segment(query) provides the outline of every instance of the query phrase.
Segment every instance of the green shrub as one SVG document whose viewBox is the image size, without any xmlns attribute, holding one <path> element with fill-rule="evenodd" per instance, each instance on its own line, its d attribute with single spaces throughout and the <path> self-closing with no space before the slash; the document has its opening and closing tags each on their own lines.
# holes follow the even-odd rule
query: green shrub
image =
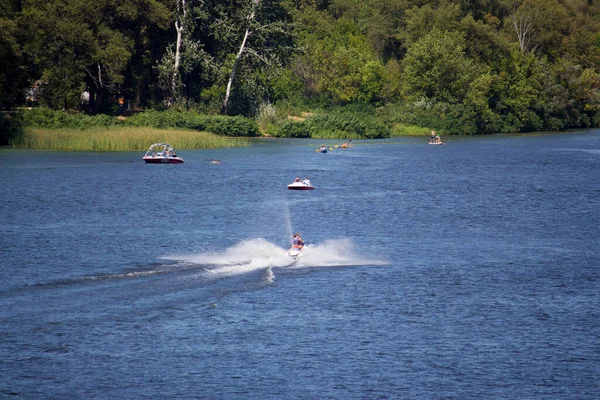
<svg viewBox="0 0 600 400">
<path fill-rule="evenodd" d="M 281 137 L 296 138 L 307 138 L 311 137 L 310 128 L 307 123 L 303 121 L 299 122 L 295 122 L 290 120 L 286 120 L 279 124 L 275 134 L 275 136 Z"/>
<path fill-rule="evenodd" d="M 94 127 L 106 127 L 116 125 L 118 121 L 116 118 L 102 114 L 92 116 L 80 113 L 73 114 L 62 111 L 58 111 L 43 107 L 23 111 L 23 122 L 25 126 L 54 129 L 70 128 L 75 129 L 88 129 Z"/>
<path fill-rule="evenodd" d="M 364 135 L 367 138 L 371 139 L 382 138 L 386 138 L 390 137 L 390 128 L 383 123 L 379 121 L 374 120 L 369 124 L 367 126 Z"/>
<path fill-rule="evenodd" d="M 207 116 L 206 130 L 210 132 L 225 136 L 246 137 L 256 136 L 258 132 L 258 125 L 254 120 L 239 116 L 219 116 L 214 115 L 210 116 Z"/>
<path fill-rule="evenodd" d="M 336 110 L 329 113 L 308 114 L 302 121 L 298 117 L 295 122 L 288 119 L 274 123 L 276 129 L 270 128 L 270 131 L 273 136 L 283 137 L 306 138 L 310 137 L 324 139 L 341 139 L 382 138 L 389 137 L 390 133 L 390 129 L 388 125 L 378 120 L 374 115 L 363 112 L 354 113 Z"/>
<path fill-rule="evenodd" d="M 429 135 L 431 130 L 430 128 L 413 125 L 409 125 L 401 123 L 393 124 L 392 130 L 390 136 L 396 137 L 401 136 L 410 136 Z"/>
<path fill-rule="evenodd" d="M 165 129 L 169 128 L 192 129 L 192 130 L 205 131 L 225 136 L 248 137 L 256 136 L 258 132 L 258 126 L 255 121 L 244 117 L 236 116 L 207 115 L 194 112 L 162 111 L 150 110 L 130 116 L 125 122 L 126 125 L 135 126 L 145 126 Z"/>
<path fill-rule="evenodd" d="M 15 113 L 11 114 L 2 112 L 0 114 L 0 145 L 12 145 L 22 137 L 23 133 L 22 119 L 20 113 Z"/>
</svg>

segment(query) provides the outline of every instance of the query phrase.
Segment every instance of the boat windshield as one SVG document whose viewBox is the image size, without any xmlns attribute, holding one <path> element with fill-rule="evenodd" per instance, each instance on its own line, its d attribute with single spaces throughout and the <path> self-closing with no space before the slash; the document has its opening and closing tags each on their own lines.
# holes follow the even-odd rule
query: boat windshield
<svg viewBox="0 0 600 400">
<path fill-rule="evenodd" d="M 173 151 L 172 147 L 170 145 L 161 143 L 159 144 L 155 144 L 151 146 L 150 147 L 146 153 L 146 156 L 164 156 L 168 150 Z"/>
</svg>

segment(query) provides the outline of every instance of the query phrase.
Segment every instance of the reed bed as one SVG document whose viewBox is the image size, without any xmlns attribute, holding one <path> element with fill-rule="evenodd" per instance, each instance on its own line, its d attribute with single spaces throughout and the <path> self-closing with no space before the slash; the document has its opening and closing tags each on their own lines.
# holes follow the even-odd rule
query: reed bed
<svg viewBox="0 0 600 400">
<path fill-rule="evenodd" d="M 247 138 L 232 138 L 219 136 L 211 133 L 190 130 L 164 129 L 141 127 L 112 126 L 114 127 L 96 127 L 83 130 L 79 129 L 62 129 L 26 128 L 23 137 L 11 145 L 20 148 L 41 149 L 71 151 L 137 151 L 146 150 L 152 144 L 158 142 L 167 142 L 177 149 L 191 149 L 237 147 L 249 146 L 250 142 Z"/>
</svg>

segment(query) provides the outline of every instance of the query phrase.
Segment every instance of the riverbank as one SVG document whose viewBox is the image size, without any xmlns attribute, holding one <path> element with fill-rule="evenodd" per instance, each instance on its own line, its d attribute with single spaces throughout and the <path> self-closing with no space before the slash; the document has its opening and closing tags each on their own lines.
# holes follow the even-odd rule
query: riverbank
<svg viewBox="0 0 600 400">
<path fill-rule="evenodd" d="M 169 142 L 177 149 L 191 149 L 241 147 L 249 146 L 250 142 L 247 138 L 237 138 L 225 137 L 206 132 L 180 129 L 163 129 L 143 127 L 111 126 L 109 127 L 95 127 L 83 130 L 67 128 L 59 129 L 36 128 L 26 127 L 21 138 L 10 144 L 18 148 L 75 151 L 139 151 L 146 150 L 150 144 L 157 142 Z"/>
</svg>

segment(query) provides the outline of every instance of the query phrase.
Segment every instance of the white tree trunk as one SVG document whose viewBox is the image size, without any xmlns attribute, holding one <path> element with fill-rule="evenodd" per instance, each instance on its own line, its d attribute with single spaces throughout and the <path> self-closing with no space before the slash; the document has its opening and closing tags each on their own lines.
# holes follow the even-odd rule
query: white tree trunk
<svg viewBox="0 0 600 400">
<path fill-rule="evenodd" d="M 170 106 L 173 103 L 177 88 L 177 82 L 179 74 L 179 69 L 181 57 L 181 49 L 183 32 L 185 27 L 186 15 L 187 11 L 186 6 L 186 0 L 178 0 L 177 7 L 177 18 L 175 22 L 175 27 L 177 34 L 176 44 L 175 49 L 174 62 L 172 75 L 171 82 L 171 97 L 168 102 Z"/>
<path fill-rule="evenodd" d="M 518 40 L 522 53 L 530 52 L 531 48 L 531 34 L 532 24 L 528 15 L 525 10 L 521 10 L 518 14 L 516 8 L 511 17 L 513 24 Z"/>
<path fill-rule="evenodd" d="M 232 68 L 228 82 L 225 96 L 221 110 L 222 115 L 226 112 L 233 82 L 237 65 L 245 49 L 246 44 L 247 40 L 251 33 L 250 28 L 251 23 L 255 17 L 255 10 L 257 5 L 259 4 L 260 0 L 252 0 L 252 7 L 249 14 L 247 18 L 248 24 L 243 39 Z"/>
</svg>

